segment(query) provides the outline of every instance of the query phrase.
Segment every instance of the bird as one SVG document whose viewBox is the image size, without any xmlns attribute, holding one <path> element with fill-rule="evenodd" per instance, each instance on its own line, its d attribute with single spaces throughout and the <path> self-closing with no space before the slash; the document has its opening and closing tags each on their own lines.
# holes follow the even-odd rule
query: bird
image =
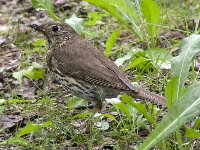
<svg viewBox="0 0 200 150">
<path fill-rule="evenodd" d="M 131 96 L 135 98 L 145 99 L 150 101 L 151 103 L 166 106 L 165 97 L 153 93 L 141 87 L 136 86 L 132 85 L 130 81 L 125 74 L 120 70 L 116 64 L 107 57 L 96 47 L 85 39 L 75 31 L 72 27 L 65 23 L 61 22 L 52 21 L 38 25 L 39 24 L 33 24 L 27 25 L 30 27 L 42 33 L 46 38 L 48 42 L 48 50 L 46 56 L 46 62 L 49 72 L 51 72 L 63 87 L 71 93 L 76 96 L 90 101 L 94 106 L 96 112 L 102 110 L 102 102 L 107 98 L 113 98 L 118 96 L 119 94 L 124 93 Z"/>
</svg>

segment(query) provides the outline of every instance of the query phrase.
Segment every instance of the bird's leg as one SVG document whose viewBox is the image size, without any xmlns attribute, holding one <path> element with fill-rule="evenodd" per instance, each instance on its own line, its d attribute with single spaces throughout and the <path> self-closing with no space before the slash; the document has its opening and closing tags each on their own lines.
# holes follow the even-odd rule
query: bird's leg
<svg viewBox="0 0 200 150">
<path fill-rule="evenodd" d="M 89 133 L 91 131 L 92 121 L 92 120 L 94 116 L 97 112 L 101 111 L 102 107 L 102 102 L 100 101 L 92 101 L 92 106 L 93 104 L 94 108 L 92 112 L 92 113 L 88 119 L 87 119 L 82 123 L 78 125 L 72 125 L 77 128 L 84 127 L 85 127 L 84 130 L 85 133 Z"/>
<path fill-rule="evenodd" d="M 92 103 L 94 106 L 94 108 L 92 114 L 84 123 L 86 123 L 85 133 L 86 132 L 87 133 L 91 131 L 91 127 L 92 121 L 91 121 L 96 113 L 102 110 L 102 102 L 100 101 L 92 101 Z"/>
</svg>

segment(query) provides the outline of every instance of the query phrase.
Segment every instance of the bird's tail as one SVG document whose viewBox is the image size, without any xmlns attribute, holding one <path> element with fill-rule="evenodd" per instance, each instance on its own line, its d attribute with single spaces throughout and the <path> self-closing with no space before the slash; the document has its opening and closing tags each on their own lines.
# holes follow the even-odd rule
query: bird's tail
<svg viewBox="0 0 200 150">
<path fill-rule="evenodd" d="M 133 97 L 145 99 L 149 100 L 151 103 L 160 105 L 164 106 L 166 105 L 166 101 L 164 97 L 153 93 L 149 91 L 139 87 L 135 87 L 136 91 L 127 91 L 126 93 L 131 96 Z"/>
</svg>

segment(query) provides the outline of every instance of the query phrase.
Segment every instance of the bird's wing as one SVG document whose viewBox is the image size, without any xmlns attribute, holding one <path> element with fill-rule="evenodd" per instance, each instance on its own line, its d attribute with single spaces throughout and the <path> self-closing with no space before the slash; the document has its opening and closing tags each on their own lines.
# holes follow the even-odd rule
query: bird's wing
<svg viewBox="0 0 200 150">
<path fill-rule="evenodd" d="M 109 59 L 105 57 L 99 57 L 100 62 L 105 66 L 117 76 L 121 81 L 122 83 L 123 81 L 124 85 L 130 89 L 135 93 L 138 93 L 138 88 L 132 85 L 128 78 L 126 76 L 113 62 Z M 104 54 L 99 54 L 102 55 Z"/>
<path fill-rule="evenodd" d="M 96 59 L 94 63 L 89 63 L 94 61 L 90 59 L 87 59 L 87 60 L 80 58 L 74 58 L 67 59 L 69 60 L 64 63 L 58 63 L 61 62 L 61 59 L 54 59 L 53 57 L 53 61 L 57 61 L 56 62 L 54 66 L 58 72 L 59 73 L 63 76 L 67 75 L 68 76 L 91 83 L 97 85 L 107 86 L 119 89 L 126 90 L 126 86 L 124 86 L 121 82 L 116 76 L 115 74 L 106 68 L 97 60 Z"/>
</svg>

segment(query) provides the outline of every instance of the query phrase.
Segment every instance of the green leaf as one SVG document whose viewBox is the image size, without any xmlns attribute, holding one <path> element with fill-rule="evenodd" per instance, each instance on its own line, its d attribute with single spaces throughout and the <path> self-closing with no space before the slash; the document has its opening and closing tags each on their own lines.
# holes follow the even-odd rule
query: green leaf
<svg viewBox="0 0 200 150">
<path fill-rule="evenodd" d="M 50 10 L 47 10 L 47 11 L 50 15 L 55 21 L 59 21 L 60 19 L 56 16 L 54 12 Z"/>
<path fill-rule="evenodd" d="M 18 99 L 11 99 L 4 101 L 0 101 L 0 105 L 8 104 L 19 103 L 34 103 L 35 101 L 40 102 L 48 101 L 46 99 L 32 100 Z"/>
<path fill-rule="evenodd" d="M 122 57 L 117 59 L 115 62 L 115 63 L 117 66 L 121 66 L 124 62 L 130 59 L 131 59 L 134 54 L 134 51 L 132 50 L 130 50 L 126 55 Z"/>
<path fill-rule="evenodd" d="M 146 106 L 140 103 L 135 103 L 132 98 L 133 97 L 131 97 L 127 95 L 122 95 L 122 101 L 129 104 L 130 105 L 137 109 L 140 113 L 144 115 L 146 119 L 148 119 L 150 123 L 154 126 L 155 126 L 156 122 L 154 118 L 149 114 L 147 113 Z"/>
<path fill-rule="evenodd" d="M 53 5 L 52 0 L 32 0 L 32 4 L 34 8 L 41 10 L 44 10 L 48 12 L 55 21 L 58 21 L 59 19 L 53 12 Z"/>
<path fill-rule="evenodd" d="M 84 0 L 90 3 L 107 11 L 118 19 L 124 24 L 129 27 L 132 27 L 133 31 L 136 33 L 139 38 L 139 39 L 144 40 L 144 36 L 145 37 L 143 33 L 140 29 L 138 25 L 137 25 L 139 21 L 138 17 L 138 13 L 140 12 L 136 12 L 135 5 L 136 2 L 129 0 Z"/>
<path fill-rule="evenodd" d="M 33 7 L 41 10 L 53 10 L 53 7 L 52 0 L 32 0 L 32 3 Z"/>
<path fill-rule="evenodd" d="M 117 123 L 118 123 L 118 122 L 114 116 L 110 114 L 101 114 L 101 116 L 107 117 L 112 119 L 113 120 Z"/>
<path fill-rule="evenodd" d="M 35 100 L 30 100 L 16 99 L 8 99 L 10 100 L 0 101 L 0 105 L 8 104 L 19 103 L 28 103 L 35 102 Z"/>
<path fill-rule="evenodd" d="M 89 101 L 76 97 L 74 97 L 70 99 L 67 101 L 66 107 L 73 108 L 81 106 L 86 106 L 88 102 Z"/>
<path fill-rule="evenodd" d="M 104 121 L 100 122 L 101 124 L 99 128 L 97 129 L 103 130 L 107 130 L 109 128 L 109 124 L 110 123 Z"/>
<path fill-rule="evenodd" d="M 115 63 L 117 66 L 121 66 L 124 62 L 131 59 L 132 58 L 136 58 L 134 56 L 138 57 L 142 56 L 145 56 L 142 54 L 144 54 L 143 50 L 138 48 L 134 48 L 130 49 L 128 53 L 124 56 L 120 58 L 118 58 L 115 62 Z M 139 56 L 138 55 L 139 53 Z"/>
<path fill-rule="evenodd" d="M 14 72 L 12 73 L 14 74 L 12 74 L 14 78 L 16 78 L 20 83 L 21 85 L 22 83 L 22 79 L 24 74 L 24 70 L 20 70 L 22 71 Z"/>
<path fill-rule="evenodd" d="M 144 41 L 145 37 L 145 35 L 144 35 L 142 30 L 140 28 L 141 22 L 142 24 L 141 19 L 142 17 L 140 8 L 138 8 L 139 3 L 138 1 L 128 0 L 115 0 L 113 1 L 112 2 L 117 9 L 120 13 L 125 21 L 126 21 L 126 22 L 125 26 L 126 25 L 132 29 L 140 40 Z"/>
<path fill-rule="evenodd" d="M 36 131 L 41 128 L 49 126 L 53 125 L 52 124 L 52 122 L 50 121 L 48 121 L 44 124 L 34 124 L 31 122 L 27 124 L 23 129 L 22 127 L 22 129 L 18 134 L 17 133 L 15 137 L 21 137 L 22 136 L 30 133 Z"/>
<path fill-rule="evenodd" d="M 89 11 L 88 16 L 89 21 L 85 22 L 84 21 L 84 25 L 95 25 L 97 21 L 99 21 L 103 16 L 107 16 L 110 15 L 106 12 L 104 13 L 94 12 L 90 12 Z"/>
<path fill-rule="evenodd" d="M 195 124 L 194 129 L 199 129 L 200 127 L 200 118 L 198 119 L 197 120 Z"/>
<path fill-rule="evenodd" d="M 0 144 L 8 144 L 13 145 L 26 146 L 29 144 L 29 141 L 20 137 L 10 137 L 9 139 L 2 142 Z"/>
<path fill-rule="evenodd" d="M 112 104 L 121 110 L 124 114 L 126 114 L 127 117 L 131 117 L 128 107 L 123 103 L 121 101 L 120 103 Z"/>
<path fill-rule="evenodd" d="M 177 91 L 175 100 L 176 99 L 177 99 L 181 96 L 183 88 L 184 88 L 184 84 L 189 73 L 189 69 L 193 61 L 192 61 L 195 54 L 200 51 L 200 35 L 191 35 L 191 36 L 184 39 L 180 44 L 180 48 L 181 52 L 180 52 L 179 56 L 172 58 L 171 63 L 172 61 L 172 77 L 178 77 L 177 82 L 177 87 L 176 85 Z"/>
<path fill-rule="evenodd" d="M 177 83 L 178 77 L 175 77 L 170 80 L 172 81 L 169 81 L 165 90 L 166 103 L 168 107 L 171 107 L 175 100 L 176 100 L 177 89 L 176 86 L 177 88 Z"/>
<path fill-rule="evenodd" d="M 200 137 L 200 130 L 195 130 L 190 128 L 185 125 L 184 124 L 184 130 L 185 132 L 184 136 L 187 137 L 193 138 L 198 137 Z"/>
<path fill-rule="evenodd" d="M 9 139 L 2 142 L 0 144 L 9 144 L 16 145 L 27 146 L 29 142 L 26 140 L 20 137 L 22 136 L 38 130 L 38 129 L 52 125 L 52 122 L 50 121 L 48 121 L 44 124 L 34 124 L 31 122 L 29 123 L 23 128 L 22 129 L 20 132 L 13 137 L 9 138 Z"/>
<path fill-rule="evenodd" d="M 84 0 L 86 1 L 105 10 L 109 12 L 117 18 L 122 22 L 127 25 L 128 25 L 125 20 L 124 20 L 122 16 L 119 12 L 115 6 L 116 3 L 113 3 L 116 1 L 110 0 L 97 0 L 99 1 L 95 0 Z"/>
<path fill-rule="evenodd" d="M 71 117 L 71 119 L 80 118 L 85 118 L 90 115 L 92 114 L 90 113 L 81 113 L 76 115 L 75 115 Z"/>
<path fill-rule="evenodd" d="M 46 45 L 46 41 L 42 39 L 38 39 L 37 41 L 33 42 L 32 41 L 32 45 L 37 47 L 41 47 Z"/>
<path fill-rule="evenodd" d="M 38 79 L 43 78 L 44 75 L 43 70 L 41 66 L 37 64 L 36 64 L 32 66 L 31 66 L 27 69 L 26 70 L 24 69 L 20 71 L 16 72 L 13 73 L 13 77 L 17 79 L 20 83 L 21 84 L 22 84 L 22 80 L 23 76 L 25 76 L 31 79 Z"/>
<path fill-rule="evenodd" d="M 33 52 L 32 50 L 24 50 L 23 53 L 29 54 Z"/>
<path fill-rule="evenodd" d="M 65 22 L 66 23 L 72 27 L 78 34 L 81 34 L 83 31 L 83 19 L 82 18 L 78 18 L 75 14 L 73 14 L 70 19 L 66 19 Z"/>
<path fill-rule="evenodd" d="M 168 50 L 159 48 L 152 48 L 145 51 L 145 56 L 150 59 L 151 59 L 151 61 L 154 67 L 155 66 L 156 68 L 167 69 L 171 69 L 171 64 L 172 54 L 170 54 L 170 52 Z"/>
<path fill-rule="evenodd" d="M 94 37 L 99 37 L 99 34 L 97 33 L 86 31 L 84 29 L 82 33 L 85 35 L 86 35 Z"/>
<path fill-rule="evenodd" d="M 200 115 L 200 82 L 197 83 L 193 85 L 194 86 L 189 87 L 187 93 L 181 97 L 176 101 L 175 102 L 171 108 L 169 108 L 168 112 L 161 122 L 156 126 L 155 130 L 151 132 L 151 133 L 144 142 L 139 148 L 139 150 L 148 150 L 161 140 L 166 137 L 171 133 L 173 132 L 183 124 L 188 121 L 192 119 L 193 119 L 193 117 Z"/>
<path fill-rule="evenodd" d="M 38 65 L 34 65 L 30 67 L 28 68 L 30 69 L 24 70 L 24 76 L 28 77 L 26 78 L 35 79 L 39 79 L 44 77 L 44 73 L 42 67 Z"/>
<path fill-rule="evenodd" d="M 111 50 L 120 32 L 120 28 L 119 28 L 115 30 L 109 37 L 106 42 L 106 52 L 105 54 L 108 58 L 110 56 Z"/>
<path fill-rule="evenodd" d="M 152 0 L 142 0 L 141 3 L 141 8 L 143 15 L 148 23 L 157 24 L 158 24 L 159 19 L 160 15 L 160 10 L 157 4 Z M 154 38 L 156 34 L 155 33 L 157 28 L 156 26 L 148 25 L 148 27 L 151 38 Z"/>
<path fill-rule="evenodd" d="M 146 65 L 147 67 L 147 64 L 151 61 L 146 58 L 142 56 L 141 57 L 135 58 L 132 59 L 131 62 L 123 71 L 126 71 L 130 69 L 135 67 L 141 69 L 143 69 Z"/>
</svg>

